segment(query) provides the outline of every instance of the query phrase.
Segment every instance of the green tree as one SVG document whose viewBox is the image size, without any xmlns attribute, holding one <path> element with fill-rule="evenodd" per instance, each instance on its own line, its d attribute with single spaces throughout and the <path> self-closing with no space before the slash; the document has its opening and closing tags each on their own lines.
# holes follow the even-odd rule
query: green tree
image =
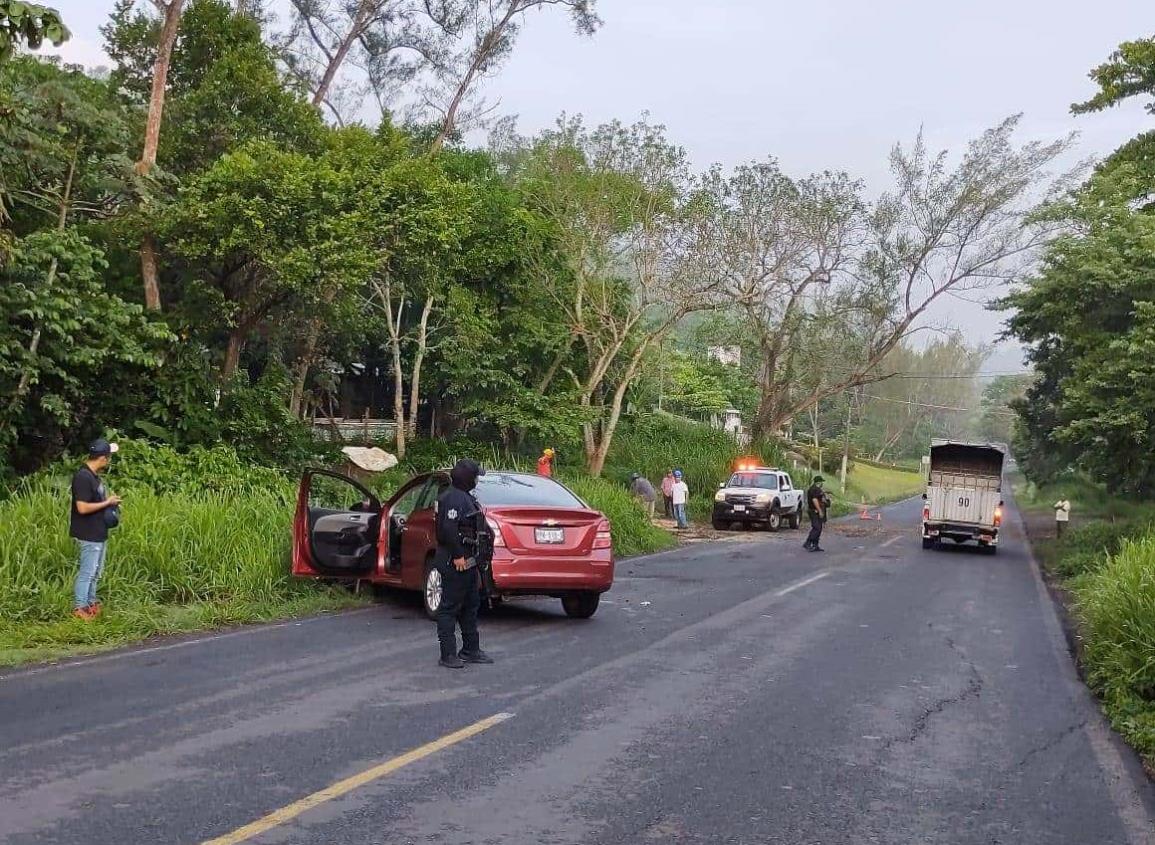
<svg viewBox="0 0 1155 845">
<path fill-rule="evenodd" d="M 1113 477 L 1132 489 L 1150 489 L 1149 468 L 1128 449 L 1114 451 L 1104 448 L 1107 442 L 1081 421 L 1086 418 L 1110 422 L 1122 419 L 1135 409 L 1127 392 L 1111 393 L 1109 382 L 1091 372 L 1091 366 L 1106 366 L 1106 357 L 1119 357 L 1109 370 L 1116 377 L 1123 366 L 1141 367 L 1136 355 L 1145 350 L 1147 326 L 1138 319 L 1141 304 L 1155 300 L 1155 213 L 1134 198 L 1148 196 L 1155 186 L 1133 163 L 1095 174 L 1070 200 L 1048 207 L 1047 215 L 1067 223 L 1068 233 L 1050 245 L 1039 272 L 1001 303 L 1014 312 L 1007 322 L 1010 332 L 1025 343 L 1038 377 L 1016 407 L 1022 422 L 1020 450 L 1026 470 L 1042 481 L 1071 464 L 1084 464 L 1102 478 Z M 1141 440 L 1144 434 L 1136 429 L 1131 436 Z M 1091 379 L 1090 387 L 1079 385 L 1083 379 Z"/>
<path fill-rule="evenodd" d="M 989 441 L 1011 444 L 1015 440 L 1014 409 L 1015 405 L 1022 400 L 1035 378 L 1031 373 L 1011 375 L 1001 375 L 994 378 L 984 386 L 981 398 L 981 416 L 979 422 L 979 435 Z"/>
<path fill-rule="evenodd" d="M 17 46 L 24 45 L 33 50 L 38 49 L 45 39 L 57 47 L 70 38 L 70 32 L 64 24 L 58 12 L 53 8 L 20 0 L 0 0 L 0 63 L 11 58 Z"/>
<path fill-rule="evenodd" d="M 365 236 L 365 216 L 359 207 L 356 174 L 337 167 L 331 159 L 282 150 L 267 142 L 252 142 L 218 160 L 211 168 L 187 183 L 160 225 L 167 248 L 193 271 L 185 286 L 183 307 L 200 325 L 210 341 L 222 334 L 226 337 L 219 375 L 227 383 L 237 372 L 246 343 L 275 313 L 292 314 L 324 304 L 326 291 L 347 288 L 364 281 L 374 267 L 375 256 Z"/>
</svg>

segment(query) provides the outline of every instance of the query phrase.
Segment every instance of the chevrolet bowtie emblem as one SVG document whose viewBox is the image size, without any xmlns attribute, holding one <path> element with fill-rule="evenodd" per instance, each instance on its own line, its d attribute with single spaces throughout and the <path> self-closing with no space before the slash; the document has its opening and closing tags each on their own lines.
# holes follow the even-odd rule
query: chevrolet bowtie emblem
<svg viewBox="0 0 1155 845">
<path fill-rule="evenodd" d="M 553 519 L 548 519 L 544 521 L 543 525 L 548 526 L 557 526 L 557 521 Z"/>
</svg>

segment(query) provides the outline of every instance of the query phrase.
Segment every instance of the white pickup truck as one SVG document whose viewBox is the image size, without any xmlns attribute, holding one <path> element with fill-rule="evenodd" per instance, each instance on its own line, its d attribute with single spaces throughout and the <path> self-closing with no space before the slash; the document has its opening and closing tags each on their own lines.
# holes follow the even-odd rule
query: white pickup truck
<svg viewBox="0 0 1155 845">
<path fill-rule="evenodd" d="M 922 519 L 923 548 L 935 548 L 946 538 L 958 543 L 977 540 L 978 546 L 991 554 L 996 554 L 1003 514 L 1002 481 L 1005 448 L 998 444 L 968 442 L 936 439 L 932 441 Z"/>
<path fill-rule="evenodd" d="M 784 521 L 793 529 L 801 525 L 805 505 L 803 491 L 795 487 L 789 474 L 779 469 L 750 465 L 739 465 L 727 482 L 720 485 L 715 497 L 712 518 L 713 527 L 717 530 L 736 525 L 743 527 L 753 524 L 762 524 L 772 531 L 778 531 Z"/>
</svg>

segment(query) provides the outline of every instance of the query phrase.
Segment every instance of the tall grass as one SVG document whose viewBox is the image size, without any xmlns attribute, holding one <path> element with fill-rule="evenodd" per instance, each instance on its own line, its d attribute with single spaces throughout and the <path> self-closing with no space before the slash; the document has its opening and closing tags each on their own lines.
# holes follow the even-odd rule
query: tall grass
<svg viewBox="0 0 1155 845">
<path fill-rule="evenodd" d="M 114 642 L 203 625 L 266 619 L 292 612 L 345 605 L 352 601 L 346 592 L 293 581 L 288 566 L 291 508 L 282 492 L 254 488 L 242 497 L 217 493 L 159 495 L 138 489 L 122 503 L 123 524 L 112 532 L 100 588 L 107 612 L 95 625 L 71 619 L 73 581 L 77 568 L 77 549 L 68 535 L 68 496 L 47 480 L 26 484 L 0 507 L 0 650 L 35 648 L 51 645 Z"/>
<path fill-rule="evenodd" d="M 673 547 L 677 542 L 668 532 L 653 525 L 638 503 L 624 487 L 603 479 L 575 476 L 560 479 L 592 507 L 602 512 L 610 520 L 611 524 L 615 556 L 627 556 L 647 553 Z"/>
<path fill-rule="evenodd" d="M 1083 658 L 1089 683 L 1102 695 L 1107 712 L 1117 730 L 1142 753 L 1155 761 L 1155 535 L 1148 533 L 1139 539 L 1125 542 L 1121 550 L 1097 570 L 1073 581 L 1084 643 Z"/>
</svg>

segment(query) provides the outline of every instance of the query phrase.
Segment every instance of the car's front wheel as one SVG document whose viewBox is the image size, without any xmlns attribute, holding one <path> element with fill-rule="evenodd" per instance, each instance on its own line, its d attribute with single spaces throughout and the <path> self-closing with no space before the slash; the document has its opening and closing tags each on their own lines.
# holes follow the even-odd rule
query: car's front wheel
<svg viewBox="0 0 1155 845">
<path fill-rule="evenodd" d="M 562 598 L 563 609 L 569 618 L 588 619 L 596 613 L 600 602 L 600 594 L 594 592 L 571 593 Z"/>
<path fill-rule="evenodd" d="M 444 586 L 441 572 L 433 563 L 432 558 L 426 562 L 423 586 L 423 602 L 425 613 L 430 620 L 435 619 L 443 599 Z"/>
<path fill-rule="evenodd" d="M 782 522 L 781 514 L 776 510 L 772 509 L 767 520 L 767 527 L 769 531 L 776 532 L 780 530 Z"/>
</svg>

